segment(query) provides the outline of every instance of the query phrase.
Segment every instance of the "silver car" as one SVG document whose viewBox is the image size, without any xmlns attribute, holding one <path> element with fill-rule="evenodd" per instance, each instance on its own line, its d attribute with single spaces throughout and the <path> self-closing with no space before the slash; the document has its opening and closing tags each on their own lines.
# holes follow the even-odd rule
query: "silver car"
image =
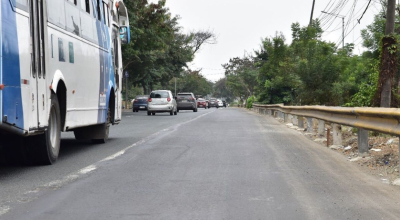
<svg viewBox="0 0 400 220">
<path fill-rule="evenodd" d="M 169 112 L 171 116 L 172 115 L 177 115 L 177 105 L 176 101 L 173 97 L 172 92 L 169 90 L 155 90 L 157 91 L 152 91 L 148 100 L 148 106 L 147 115 L 155 115 L 156 112 Z"/>
</svg>

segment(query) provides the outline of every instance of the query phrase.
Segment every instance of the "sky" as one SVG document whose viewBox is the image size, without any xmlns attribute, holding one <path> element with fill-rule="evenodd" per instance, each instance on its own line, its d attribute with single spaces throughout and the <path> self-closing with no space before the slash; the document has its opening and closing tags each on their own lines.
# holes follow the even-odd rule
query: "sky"
<svg viewBox="0 0 400 220">
<path fill-rule="evenodd" d="M 166 7 L 168 7 L 172 15 L 180 15 L 179 23 L 184 33 L 199 30 L 210 30 L 217 36 L 217 44 L 203 45 L 200 51 L 196 53 L 194 61 L 188 65 L 193 70 L 202 69 L 201 74 L 211 81 L 216 81 L 224 77 L 224 71 L 221 65 L 229 62 L 229 58 L 240 57 L 251 54 L 255 50 L 259 50 L 262 39 L 274 37 L 278 31 L 284 34 L 287 44 L 291 44 L 291 24 L 297 22 L 302 26 L 308 26 L 310 18 L 313 0 L 167 0 Z M 358 54 L 363 51 L 360 31 L 373 22 L 373 17 L 382 9 L 378 0 L 316 0 L 313 18 L 320 18 L 324 33 L 321 39 L 336 43 L 341 47 L 342 31 L 342 20 L 340 16 L 345 16 L 345 43 L 352 43 L 356 45 L 354 53 Z M 367 7 L 369 1 L 371 2 L 359 24 L 357 22 Z M 322 10 L 339 16 L 323 14 Z M 149 0 L 149 2 L 157 2 L 157 0 Z"/>
</svg>

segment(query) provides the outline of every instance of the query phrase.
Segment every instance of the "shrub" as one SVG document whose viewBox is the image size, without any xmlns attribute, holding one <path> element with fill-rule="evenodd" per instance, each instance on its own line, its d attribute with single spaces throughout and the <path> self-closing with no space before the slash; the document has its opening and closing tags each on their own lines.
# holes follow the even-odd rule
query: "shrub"
<svg viewBox="0 0 400 220">
<path fill-rule="evenodd" d="M 246 108 L 250 109 L 251 108 L 252 108 L 253 101 L 254 103 L 256 100 L 254 96 L 250 96 L 247 100 L 246 104 Z"/>
</svg>

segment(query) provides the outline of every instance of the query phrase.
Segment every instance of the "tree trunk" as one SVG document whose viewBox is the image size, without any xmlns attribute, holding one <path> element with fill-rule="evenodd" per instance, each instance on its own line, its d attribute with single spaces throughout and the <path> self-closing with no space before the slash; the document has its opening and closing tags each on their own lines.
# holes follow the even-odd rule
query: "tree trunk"
<svg viewBox="0 0 400 220">
<path fill-rule="evenodd" d="M 147 95 L 149 94 L 147 90 L 146 84 L 143 82 L 141 82 L 142 87 L 143 89 L 143 93 Z"/>
<path fill-rule="evenodd" d="M 395 21 L 395 12 L 396 0 L 388 0 L 387 7 L 385 33 L 386 36 L 382 38 L 382 51 L 380 71 L 379 75 L 378 90 L 378 94 L 380 97 L 380 107 L 391 107 L 392 96 L 391 91 L 392 93 L 393 78 L 397 72 L 396 45 L 396 39 L 391 35 L 394 33 Z"/>
<path fill-rule="evenodd" d="M 395 38 L 391 36 L 387 36 L 382 39 L 383 47 L 381 59 L 381 63 L 379 76 L 378 87 L 378 95 L 380 99 L 380 107 L 391 107 L 391 102 L 393 98 L 391 94 L 394 76 L 397 71 L 397 67 L 396 46 L 395 48 L 397 42 Z"/>
</svg>

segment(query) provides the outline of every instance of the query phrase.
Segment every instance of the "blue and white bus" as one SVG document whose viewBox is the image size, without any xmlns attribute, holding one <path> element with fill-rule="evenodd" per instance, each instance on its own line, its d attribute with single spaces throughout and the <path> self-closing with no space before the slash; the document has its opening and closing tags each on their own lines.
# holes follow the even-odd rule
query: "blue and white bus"
<svg viewBox="0 0 400 220">
<path fill-rule="evenodd" d="M 16 134 L 29 145 L 25 153 L 34 160 L 43 164 L 51 164 L 57 160 L 60 148 L 60 137 L 62 131 L 73 131 L 77 139 L 87 139 L 96 142 L 105 142 L 108 137 L 110 124 L 118 124 L 121 119 L 121 91 L 122 69 L 121 44 L 130 42 L 128 13 L 123 0 L 1 0 L 0 19 L 0 51 L 1 55 L 0 70 L 0 134 L 4 136 L 11 133 Z"/>
</svg>

